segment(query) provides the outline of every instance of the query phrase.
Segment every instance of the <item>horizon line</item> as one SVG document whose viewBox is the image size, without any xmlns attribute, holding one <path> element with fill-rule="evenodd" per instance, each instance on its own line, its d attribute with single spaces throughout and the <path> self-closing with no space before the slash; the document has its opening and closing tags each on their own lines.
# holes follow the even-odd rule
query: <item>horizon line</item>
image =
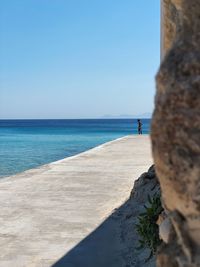
<svg viewBox="0 0 200 267">
<path fill-rule="evenodd" d="M 126 119 L 152 119 L 152 117 L 141 117 L 137 116 L 139 117 L 115 117 L 111 118 L 113 117 L 105 118 L 101 117 L 97 118 L 0 118 L 0 120 L 104 120 L 119 119 L 123 119 L 121 120 Z"/>
</svg>

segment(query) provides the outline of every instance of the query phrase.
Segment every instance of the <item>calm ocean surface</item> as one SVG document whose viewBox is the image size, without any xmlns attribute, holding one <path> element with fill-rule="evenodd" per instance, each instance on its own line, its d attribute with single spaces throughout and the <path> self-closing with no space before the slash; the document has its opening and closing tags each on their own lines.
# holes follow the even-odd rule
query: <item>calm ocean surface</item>
<svg viewBox="0 0 200 267">
<path fill-rule="evenodd" d="M 137 121 L 133 119 L 92 119 L 90 120 L 0 120 L 0 177 L 10 175 L 54 161 L 70 156 L 74 155 L 87 150 L 101 144 L 129 134 L 137 134 Z M 143 119 L 143 133 L 148 135 L 150 127 L 150 119 Z"/>
</svg>

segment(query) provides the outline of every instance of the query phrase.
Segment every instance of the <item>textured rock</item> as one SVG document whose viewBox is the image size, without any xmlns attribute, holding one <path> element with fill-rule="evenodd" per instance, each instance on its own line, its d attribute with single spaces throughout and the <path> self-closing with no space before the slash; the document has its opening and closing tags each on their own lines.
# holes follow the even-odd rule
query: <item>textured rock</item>
<svg viewBox="0 0 200 267">
<path fill-rule="evenodd" d="M 151 197 L 156 194 L 160 193 L 160 187 L 155 173 L 154 166 L 151 166 L 148 171 L 144 173 L 135 181 L 133 189 L 131 193 L 130 197 L 123 207 L 123 210 L 121 210 L 121 240 L 122 246 L 121 253 L 124 255 L 126 263 L 126 267 L 155 267 L 156 265 L 155 256 L 148 260 L 150 253 L 150 249 L 144 249 L 138 250 L 139 245 L 139 240 L 140 238 L 136 230 L 135 226 L 138 222 L 138 216 L 145 210 L 143 205 L 148 205 L 148 195 Z"/>
<path fill-rule="evenodd" d="M 138 201 L 141 202 L 146 203 L 148 194 L 151 195 L 153 190 L 159 185 L 155 171 L 154 165 L 152 165 L 147 172 L 144 173 L 135 181 L 134 186 L 131 192 L 130 198 L 133 198 Z M 148 183 L 148 186 L 144 186 L 147 185 Z"/>
<path fill-rule="evenodd" d="M 164 0 L 163 0 L 162 5 L 162 49 L 161 53 L 164 55 L 169 49 L 172 45 L 172 42 L 175 40 L 176 32 L 179 30 L 180 26 L 181 9 L 179 7 L 180 1 Z"/>
<path fill-rule="evenodd" d="M 166 245 L 161 250 L 158 257 L 158 266 L 167 267 L 176 266 L 195 267 L 200 266 L 200 261 L 199 257 L 200 253 L 200 30 L 200 0 L 164 0 L 164 14 L 163 18 L 165 22 L 164 40 L 166 55 L 157 76 L 157 92 L 155 102 L 156 107 L 153 118 L 152 127 L 152 137 L 153 153 L 156 170 L 161 185 L 163 201 L 165 206 L 170 211 L 170 220 L 174 229 L 174 238 Z"/>
<path fill-rule="evenodd" d="M 168 243 L 170 239 L 170 235 L 172 230 L 172 224 L 169 218 L 167 217 L 166 219 L 162 221 L 159 227 L 159 234 L 161 239 L 166 243 Z"/>
</svg>

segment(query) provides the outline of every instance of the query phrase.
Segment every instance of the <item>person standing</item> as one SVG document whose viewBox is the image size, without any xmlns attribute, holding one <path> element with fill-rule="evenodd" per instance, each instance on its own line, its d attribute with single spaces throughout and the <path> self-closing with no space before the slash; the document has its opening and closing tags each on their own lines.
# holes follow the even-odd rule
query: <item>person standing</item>
<svg viewBox="0 0 200 267">
<path fill-rule="evenodd" d="M 141 135 L 142 135 L 142 123 L 140 119 L 137 120 L 138 124 L 138 134 Z"/>
</svg>

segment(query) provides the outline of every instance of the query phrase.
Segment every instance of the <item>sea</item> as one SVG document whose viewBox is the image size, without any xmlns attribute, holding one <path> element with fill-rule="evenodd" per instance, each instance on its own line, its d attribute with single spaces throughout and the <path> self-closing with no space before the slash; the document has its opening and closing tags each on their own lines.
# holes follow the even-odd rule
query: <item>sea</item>
<svg viewBox="0 0 200 267">
<path fill-rule="evenodd" d="M 68 119 L 64 120 L 0 120 L 0 178 L 8 176 L 58 160 L 75 155 L 114 139 L 133 134 L 137 134 L 137 119 Z M 150 119 L 142 119 L 143 129 L 143 134 L 149 134 L 150 130 Z"/>
</svg>

